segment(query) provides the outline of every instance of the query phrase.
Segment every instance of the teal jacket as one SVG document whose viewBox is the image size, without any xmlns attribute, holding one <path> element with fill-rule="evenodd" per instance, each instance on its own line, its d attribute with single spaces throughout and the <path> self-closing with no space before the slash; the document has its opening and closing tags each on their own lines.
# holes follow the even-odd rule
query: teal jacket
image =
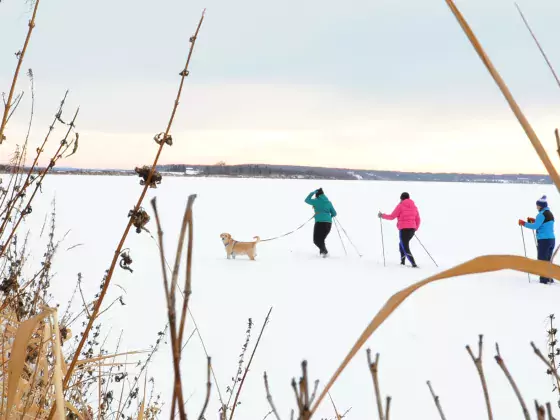
<svg viewBox="0 0 560 420">
<path fill-rule="evenodd" d="M 325 222 L 332 223 L 332 218 L 337 216 L 337 213 L 332 204 L 327 197 L 323 194 L 316 198 L 312 198 L 315 193 L 315 190 L 309 194 L 305 200 L 306 203 L 313 206 L 315 211 L 315 222 Z"/>
</svg>

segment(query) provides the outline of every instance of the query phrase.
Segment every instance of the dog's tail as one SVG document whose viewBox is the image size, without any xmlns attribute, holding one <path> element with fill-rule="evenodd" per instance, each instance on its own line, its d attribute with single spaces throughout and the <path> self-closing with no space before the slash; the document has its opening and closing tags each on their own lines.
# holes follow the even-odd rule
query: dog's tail
<svg viewBox="0 0 560 420">
<path fill-rule="evenodd" d="M 261 240 L 259 236 L 255 236 L 254 238 L 256 243 L 260 242 L 260 240 Z"/>
</svg>

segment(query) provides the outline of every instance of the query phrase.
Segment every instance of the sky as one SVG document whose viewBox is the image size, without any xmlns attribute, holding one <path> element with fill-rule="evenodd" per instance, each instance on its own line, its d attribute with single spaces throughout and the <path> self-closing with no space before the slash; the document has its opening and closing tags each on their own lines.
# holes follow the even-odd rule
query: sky
<svg viewBox="0 0 560 420">
<path fill-rule="evenodd" d="M 8 127 L 8 139 L 0 148 L 0 159 L 5 162 L 24 138 L 31 109 L 30 83 L 24 72 L 31 67 L 35 75 L 34 117 L 30 139 L 33 151 L 43 139 L 64 92 L 70 90 L 65 113 L 67 118 L 80 105 L 77 129 L 80 134 L 80 151 L 60 165 L 96 168 L 130 168 L 152 162 L 157 149 L 153 136 L 166 128 L 192 35 L 204 7 L 206 14 L 172 131 L 174 145 L 164 150 L 160 163 L 213 164 L 217 162 L 286 164 L 409 171 L 509 173 L 544 173 L 544 168 L 508 106 L 443 0 L 303 0 L 264 2 L 260 0 L 99 0 L 92 2 L 65 0 L 41 0 L 36 24 L 17 89 L 26 92 L 21 106 Z M 456 0 L 458 5 L 556 163 L 555 128 L 560 126 L 560 91 L 511 0 Z M 0 90 L 7 93 L 16 64 L 15 52 L 22 48 L 31 8 L 26 0 L 1 0 L 0 7 Z M 560 70 L 560 50 L 556 49 L 560 33 L 560 3 L 556 0 L 519 0 L 518 2 L 553 64 Z M 53 152 L 57 145 L 55 140 L 47 151 Z M 53 136 L 61 136 L 62 127 Z"/>
</svg>

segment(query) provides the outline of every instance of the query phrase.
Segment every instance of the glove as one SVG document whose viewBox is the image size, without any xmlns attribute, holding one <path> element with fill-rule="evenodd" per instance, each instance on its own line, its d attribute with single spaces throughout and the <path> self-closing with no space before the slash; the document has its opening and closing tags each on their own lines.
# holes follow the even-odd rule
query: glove
<svg viewBox="0 0 560 420">
<path fill-rule="evenodd" d="M 519 220 L 519 226 L 525 226 L 526 222 L 524 220 L 520 219 Z"/>
<path fill-rule="evenodd" d="M 378 218 L 382 218 L 382 212 L 379 211 L 378 214 Z"/>
<path fill-rule="evenodd" d="M 528 217 L 527 220 L 528 223 L 534 223 L 536 222 L 535 218 Z"/>
</svg>

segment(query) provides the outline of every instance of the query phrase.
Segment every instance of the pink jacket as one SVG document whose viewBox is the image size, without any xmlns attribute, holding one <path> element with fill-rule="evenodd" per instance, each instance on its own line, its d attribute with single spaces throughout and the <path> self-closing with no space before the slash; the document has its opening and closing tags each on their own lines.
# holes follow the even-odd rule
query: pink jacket
<svg viewBox="0 0 560 420">
<path fill-rule="evenodd" d="M 419 212 L 414 202 L 410 199 L 405 199 L 398 204 L 394 210 L 390 215 L 382 214 L 382 218 L 386 220 L 394 220 L 396 217 L 398 221 L 397 226 L 398 230 L 407 229 L 413 229 L 418 230 L 420 226 L 421 219 L 420 218 Z"/>
</svg>

